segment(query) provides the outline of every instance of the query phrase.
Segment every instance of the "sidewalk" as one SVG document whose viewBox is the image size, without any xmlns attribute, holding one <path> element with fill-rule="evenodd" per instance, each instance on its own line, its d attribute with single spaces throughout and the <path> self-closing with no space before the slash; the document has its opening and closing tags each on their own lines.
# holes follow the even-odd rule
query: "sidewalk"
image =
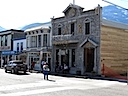
<svg viewBox="0 0 128 96">
<path fill-rule="evenodd" d="M 50 73 L 50 75 L 58 76 L 67 77 L 81 78 L 86 79 L 92 79 L 103 80 L 116 81 L 126 83 L 128 83 L 128 80 L 126 80 L 115 78 L 102 76 L 92 75 L 83 75 L 71 74 L 57 73 Z M 33 71 L 29 71 L 32 73 L 43 73 L 39 71 L 31 70 Z"/>
<path fill-rule="evenodd" d="M 89 76 L 85 75 L 81 75 L 71 74 L 62 74 L 58 73 L 60 74 L 56 73 L 50 73 L 50 75 L 60 76 L 69 77 L 81 78 L 86 79 L 92 79 L 103 80 L 116 81 L 126 83 L 128 83 L 128 80 L 126 80 L 115 78 L 107 77 L 101 76 L 91 75 L 93 76 L 89 75 L 91 76 L 87 75 Z"/>
</svg>

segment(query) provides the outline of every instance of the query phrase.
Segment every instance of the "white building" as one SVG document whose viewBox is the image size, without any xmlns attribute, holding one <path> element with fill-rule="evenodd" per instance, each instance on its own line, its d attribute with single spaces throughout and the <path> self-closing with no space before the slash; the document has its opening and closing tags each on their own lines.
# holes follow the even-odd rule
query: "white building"
<svg viewBox="0 0 128 96">
<path fill-rule="evenodd" d="M 1 62 L 0 67 L 3 67 L 5 63 L 6 64 L 7 64 L 9 60 L 14 59 L 13 56 L 14 58 L 16 54 L 17 55 L 16 51 L 13 51 L 14 47 L 13 46 L 13 40 L 17 38 L 21 38 L 25 37 L 24 31 L 23 30 L 9 29 L 10 30 L 1 31 L 0 34 L 0 56 L 1 54 L 0 59 L 1 61 L 3 58 L 4 62 L 3 65 Z"/>
<path fill-rule="evenodd" d="M 31 68 L 31 65 L 33 61 L 35 64 L 35 70 L 40 70 L 40 66 L 41 62 L 42 59 L 46 60 L 48 63 L 50 67 L 51 65 L 51 45 L 52 47 L 51 38 L 51 23 L 49 22 L 47 23 L 40 25 L 42 26 L 35 27 L 25 30 L 26 36 L 26 45 L 27 59 L 27 63 L 29 68 Z"/>
<path fill-rule="evenodd" d="M 13 39 L 13 51 L 17 53 L 17 55 L 15 55 L 15 59 L 24 59 L 22 58 L 21 58 L 23 54 L 26 58 L 26 54 L 23 53 L 26 51 L 26 38 L 24 37 L 25 38 L 21 38 Z M 26 60 L 24 57 L 25 60 L 23 60 L 25 63 Z"/>
</svg>

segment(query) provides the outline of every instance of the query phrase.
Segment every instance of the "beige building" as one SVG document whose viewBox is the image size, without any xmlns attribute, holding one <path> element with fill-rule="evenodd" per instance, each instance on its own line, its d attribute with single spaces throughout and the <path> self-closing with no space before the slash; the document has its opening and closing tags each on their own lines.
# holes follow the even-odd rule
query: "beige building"
<svg viewBox="0 0 128 96">
<path fill-rule="evenodd" d="M 111 76 L 111 70 L 113 71 L 112 73 L 114 72 L 118 74 L 123 74 L 127 73 L 128 65 L 128 25 L 119 23 L 106 20 L 102 20 L 101 35 L 101 59 L 102 63 L 100 64 L 106 64 L 104 65 L 111 69 L 112 70 L 105 69 L 105 72 L 110 73 Z"/>
</svg>

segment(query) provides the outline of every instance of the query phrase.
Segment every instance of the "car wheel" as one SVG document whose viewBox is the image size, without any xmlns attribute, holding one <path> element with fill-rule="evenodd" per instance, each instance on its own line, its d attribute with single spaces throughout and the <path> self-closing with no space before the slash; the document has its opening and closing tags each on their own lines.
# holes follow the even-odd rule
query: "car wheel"
<svg viewBox="0 0 128 96">
<path fill-rule="evenodd" d="M 6 74 L 7 73 L 7 69 L 5 69 Z"/>
<path fill-rule="evenodd" d="M 26 71 L 24 71 L 24 74 L 26 74 Z"/>
<path fill-rule="evenodd" d="M 14 69 L 14 71 L 17 75 L 18 74 L 18 70 L 16 69 Z"/>
<path fill-rule="evenodd" d="M 15 70 L 13 69 L 11 69 L 11 73 L 14 74 L 15 72 Z"/>
</svg>

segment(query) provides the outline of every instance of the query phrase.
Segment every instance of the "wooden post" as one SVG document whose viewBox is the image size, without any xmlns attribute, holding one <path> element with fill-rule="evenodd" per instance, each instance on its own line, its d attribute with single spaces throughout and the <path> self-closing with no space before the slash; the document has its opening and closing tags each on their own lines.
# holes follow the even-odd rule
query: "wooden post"
<svg viewBox="0 0 128 96">
<path fill-rule="evenodd" d="M 128 66 L 127 68 L 127 86 L 128 84 Z"/>
<path fill-rule="evenodd" d="M 103 65 L 103 73 L 102 74 L 104 75 L 105 68 L 104 67 L 104 62 Z"/>
</svg>

